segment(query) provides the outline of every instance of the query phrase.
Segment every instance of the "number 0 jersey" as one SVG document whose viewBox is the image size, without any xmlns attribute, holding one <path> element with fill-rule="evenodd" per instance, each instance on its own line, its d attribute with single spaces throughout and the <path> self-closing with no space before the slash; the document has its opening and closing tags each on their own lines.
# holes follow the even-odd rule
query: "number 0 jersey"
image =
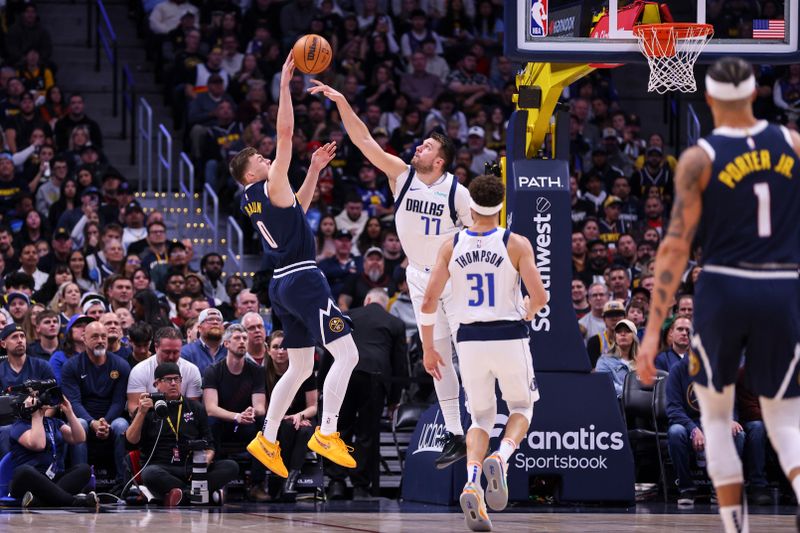
<svg viewBox="0 0 800 533">
<path fill-rule="evenodd" d="M 395 222 L 399 237 L 404 251 L 412 265 L 422 270 L 431 269 L 435 263 L 437 255 L 442 243 L 449 239 L 463 227 L 472 224 L 471 214 L 469 206 L 469 192 L 452 174 L 447 173 L 433 184 L 428 186 L 416 177 L 415 169 L 409 165 L 407 171 L 398 176 L 396 183 Z"/>
<path fill-rule="evenodd" d="M 270 258 L 273 267 L 277 269 L 300 262 L 309 261 L 314 264 L 316 253 L 316 242 L 301 205 L 295 197 L 292 207 L 282 208 L 272 205 L 268 196 L 268 181 L 250 183 L 245 189 L 241 201 L 241 209 L 249 218 L 253 226 L 260 233 L 265 254 Z"/>
<path fill-rule="evenodd" d="M 790 135 L 786 128 L 761 121 L 748 130 L 723 127 L 715 129 L 712 134 L 700 140 L 697 145 L 704 150 L 712 161 L 711 178 L 702 196 L 703 208 L 699 232 L 704 264 L 735 267 L 791 268 L 800 262 L 800 225 L 796 219 L 800 209 L 800 168 Z"/>
<path fill-rule="evenodd" d="M 476 233 L 469 230 L 462 230 L 454 236 L 454 248 L 448 267 L 451 276 L 452 288 L 452 311 L 460 324 L 500 321 L 520 321 L 526 316 L 521 289 L 521 282 L 519 273 L 511 263 L 507 249 L 507 245 L 511 231 L 499 227 L 485 233 Z"/>
</svg>

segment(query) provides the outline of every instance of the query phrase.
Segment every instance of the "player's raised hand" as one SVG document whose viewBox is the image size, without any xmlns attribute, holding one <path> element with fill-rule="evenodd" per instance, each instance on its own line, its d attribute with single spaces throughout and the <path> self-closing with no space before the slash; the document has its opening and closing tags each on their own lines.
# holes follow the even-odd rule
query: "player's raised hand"
<svg viewBox="0 0 800 533">
<path fill-rule="evenodd" d="M 427 373 L 437 380 L 441 380 L 441 372 L 439 367 L 444 365 L 444 361 L 438 352 L 434 348 L 424 349 L 423 360 L 423 365 Z"/>
<path fill-rule="evenodd" d="M 337 146 L 335 141 L 332 141 L 316 149 L 313 154 L 311 160 L 311 167 L 319 171 L 327 166 L 335 156 Z"/>
<path fill-rule="evenodd" d="M 281 79 L 281 87 L 288 87 L 289 83 L 292 78 L 294 73 L 295 65 L 292 52 L 290 52 L 287 57 L 284 63 L 282 68 Z"/>
<path fill-rule="evenodd" d="M 315 84 L 316 86 L 309 88 L 308 91 L 311 94 L 322 94 L 329 99 L 337 104 L 341 102 L 345 101 L 344 95 L 338 91 L 323 83 L 316 79 L 312 79 L 311 82 Z"/>
<path fill-rule="evenodd" d="M 654 365 L 654 360 L 657 353 L 659 340 L 657 337 L 645 336 L 640 347 L 637 357 L 636 371 L 641 382 L 646 385 L 650 385 L 654 382 L 656 374 L 656 369 Z"/>
</svg>

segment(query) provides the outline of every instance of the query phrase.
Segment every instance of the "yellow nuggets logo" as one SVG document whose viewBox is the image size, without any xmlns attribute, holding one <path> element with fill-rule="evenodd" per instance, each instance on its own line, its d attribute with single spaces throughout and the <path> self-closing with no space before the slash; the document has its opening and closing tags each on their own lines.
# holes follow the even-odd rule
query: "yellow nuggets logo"
<svg viewBox="0 0 800 533">
<path fill-rule="evenodd" d="M 696 376 L 700 370 L 700 362 L 697 356 L 694 352 L 690 351 L 689 356 L 689 375 L 692 377 Z"/>
<path fill-rule="evenodd" d="M 112 380 L 114 380 L 118 379 L 120 375 L 118 371 L 116 370 L 112 370 L 109 375 Z"/>
<path fill-rule="evenodd" d="M 700 412 L 699 404 L 698 404 L 694 390 L 695 386 L 695 382 L 691 382 L 688 387 L 686 393 L 686 401 L 690 408 L 697 412 Z"/>
<path fill-rule="evenodd" d="M 329 329 L 335 333 L 339 333 L 343 331 L 344 327 L 344 322 L 340 317 L 335 317 L 330 319 L 329 324 Z"/>
</svg>

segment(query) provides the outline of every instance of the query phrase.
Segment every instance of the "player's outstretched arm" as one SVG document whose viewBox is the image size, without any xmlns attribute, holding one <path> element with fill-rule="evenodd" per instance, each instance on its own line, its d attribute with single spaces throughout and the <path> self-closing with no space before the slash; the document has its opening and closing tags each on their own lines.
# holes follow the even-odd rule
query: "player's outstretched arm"
<svg viewBox="0 0 800 533">
<path fill-rule="evenodd" d="M 279 105 L 276 125 L 277 133 L 276 156 L 269 170 L 268 190 L 271 202 L 278 207 L 289 207 L 293 205 L 294 201 L 293 193 L 288 180 L 288 170 L 292 154 L 292 139 L 294 128 L 294 121 L 293 108 L 289 86 L 295 67 L 292 53 L 290 52 L 282 68 L 280 87 Z"/>
<path fill-rule="evenodd" d="M 680 157 L 676 171 L 675 188 L 675 198 L 668 231 L 658 250 L 655 265 L 655 282 L 650 308 L 648 323 L 638 356 L 637 371 L 641 380 L 646 384 L 652 383 L 655 377 L 654 359 L 659 349 L 660 331 L 688 260 L 691 247 L 702 213 L 702 194 L 710 176 L 710 160 L 704 151 L 698 147 L 689 147 Z"/>
<path fill-rule="evenodd" d="M 444 361 L 434 347 L 434 329 L 435 317 L 438 307 L 438 302 L 450 276 L 448 267 L 452 254 L 454 245 L 452 239 L 443 243 L 438 253 L 436 262 L 427 286 L 420 310 L 420 315 L 417 319 L 420 326 L 420 334 L 423 347 L 423 365 L 427 372 L 437 380 L 441 380 L 440 366 L 444 366 Z"/>
<path fill-rule="evenodd" d="M 330 142 L 319 148 L 313 153 L 310 165 L 303 183 L 297 193 L 297 197 L 302 207 L 304 212 L 307 212 L 314 194 L 320 172 L 325 168 L 334 157 L 336 150 L 336 142 Z"/>
<path fill-rule="evenodd" d="M 350 139 L 361 151 L 369 161 L 387 175 L 392 192 L 394 195 L 396 179 L 399 175 L 406 171 L 408 165 L 400 158 L 384 151 L 372 137 L 367 127 L 356 114 L 346 99 L 341 93 L 317 80 L 311 80 L 317 85 L 309 89 L 310 94 L 322 94 L 337 105 L 346 131 Z"/>
<path fill-rule="evenodd" d="M 532 320 L 535 315 L 547 304 L 548 298 L 546 290 L 535 262 L 534 253 L 530 241 L 526 238 L 520 235 L 512 233 L 510 237 L 508 248 L 512 264 L 516 263 L 517 268 L 528 293 L 526 300 L 527 310 L 526 320 Z"/>
</svg>

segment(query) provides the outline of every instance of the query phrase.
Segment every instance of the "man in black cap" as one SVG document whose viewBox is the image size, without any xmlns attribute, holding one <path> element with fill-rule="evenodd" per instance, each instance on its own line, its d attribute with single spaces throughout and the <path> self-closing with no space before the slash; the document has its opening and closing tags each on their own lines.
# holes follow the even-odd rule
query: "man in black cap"
<svg viewBox="0 0 800 533">
<path fill-rule="evenodd" d="M 177 364 L 165 361 L 156 367 L 154 375 L 156 389 L 165 396 L 166 409 L 161 419 L 155 412 L 153 400 L 148 393 L 141 393 L 138 408 L 125 435 L 129 449 L 141 449 L 144 457 L 152 456 L 150 463 L 141 473 L 143 482 L 157 498 L 163 498 L 164 505 L 172 507 L 180 504 L 187 490 L 192 468 L 192 452 L 189 446 L 190 441 L 205 441 L 204 447 L 208 469 L 208 489 L 211 494 L 238 476 L 238 465 L 232 460 L 214 461 L 213 438 L 209 427 L 207 414 L 201 403 L 181 396 L 181 374 Z"/>
<path fill-rule="evenodd" d="M 124 206 L 123 216 L 124 226 L 122 241 L 123 246 L 126 251 L 131 243 L 147 238 L 147 230 L 144 226 L 145 216 L 142 208 L 138 201 L 134 200 Z"/>
<path fill-rule="evenodd" d="M 325 276 L 331 288 L 331 292 L 334 299 L 338 300 L 344 284 L 345 279 L 351 275 L 361 273 L 362 269 L 362 257 L 356 257 L 351 253 L 352 247 L 352 236 L 350 232 L 345 230 L 338 230 L 333 234 L 335 249 L 335 255 L 319 262 L 319 268 Z"/>
<path fill-rule="evenodd" d="M 27 341 L 25 332 L 20 324 L 9 324 L 0 331 L 0 347 L 6 351 L 8 357 L 0 363 L 0 390 L 5 390 L 11 386 L 19 385 L 28 379 L 39 380 L 56 379 L 47 361 L 34 357 L 28 357 L 26 353 Z M 0 458 L 9 452 L 9 432 L 11 425 L 0 426 Z"/>
<path fill-rule="evenodd" d="M 51 251 L 39 260 L 39 269 L 45 272 L 50 272 L 55 265 L 61 263 L 65 264 L 69 262 L 69 257 L 72 251 L 72 246 L 73 242 L 69 231 L 63 227 L 59 227 L 54 230 L 51 239 Z"/>
</svg>

